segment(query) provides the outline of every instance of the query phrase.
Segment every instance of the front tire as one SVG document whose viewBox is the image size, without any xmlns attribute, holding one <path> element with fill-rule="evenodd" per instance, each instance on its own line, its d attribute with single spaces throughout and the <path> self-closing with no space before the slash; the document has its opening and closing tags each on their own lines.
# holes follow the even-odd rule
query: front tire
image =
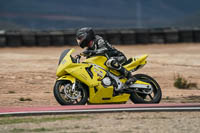
<svg viewBox="0 0 200 133">
<path fill-rule="evenodd" d="M 140 104 L 148 104 L 159 103 L 161 101 L 162 95 L 161 89 L 158 83 L 151 77 L 147 75 L 143 74 L 135 74 L 137 75 L 133 75 L 135 76 L 137 80 L 143 81 L 149 83 L 150 83 L 153 88 L 153 89 L 152 93 L 148 95 L 146 94 L 135 92 L 131 93 L 130 98 L 133 103 Z"/>
<path fill-rule="evenodd" d="M 67 92 L 68 92 L 68 90 L 66 91 L 67 90 L 63 90 L 67 88 L 64 87 L 68 86 L 70 91 L 70 87 L 72 87 L 72 83 L 70 81 L 60 80 L 58 81 L 56 81 L 54 88 L 54 95 L 58 103 L 62 105 L 85 105 L 87 103 L 88 97 L 88 93 L 86 88 L 82 87 L 80 87 L 82 85 L 78 85 L 79 87 L 76 87 L 76 93 L 80 95 L 80 96 L 77 97 L 77 99 L 73 99 L 69 97 L 66 93 Z"/>
</svg>

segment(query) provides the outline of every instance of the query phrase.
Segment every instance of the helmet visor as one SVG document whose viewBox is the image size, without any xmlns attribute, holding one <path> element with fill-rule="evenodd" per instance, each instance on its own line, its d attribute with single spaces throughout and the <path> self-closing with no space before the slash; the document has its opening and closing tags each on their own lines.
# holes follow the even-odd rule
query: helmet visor
<svg viewBox="0 0 200 133">
<path fill-rule="evenodd" d="M 83 38 L 82 40 L 80 39 L 76 39 L 77 42 L 80 47 L 81 42 L 82 44 Z"/>
<path fill-rule="evenodd" d="M 78 45 L 82 45 L 81 44 L 84 40 L 85 39 L 86 39 L 87 34 L 79 34 L 76 38 Z"/>
</svg>

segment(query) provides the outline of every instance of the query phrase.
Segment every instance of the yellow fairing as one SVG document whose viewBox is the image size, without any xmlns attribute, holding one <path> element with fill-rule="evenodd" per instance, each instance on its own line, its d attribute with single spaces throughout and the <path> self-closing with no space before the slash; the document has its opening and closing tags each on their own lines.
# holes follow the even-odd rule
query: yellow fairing
<svg viewBox="0 0 200 133">
<path fill-rule="evenodd" d="M 116 96 L 113 97 L 114 88 L 111 86 L 107 88 L 104 88 L 103 86 L 100 86 L 91 88 L 90 89 L 89 93 L 90 91 L 89 102 L 92 103 L 96 103 L 96 104 L 100 103 L 98 104 L 103 103 L 122 103 L 128 101 L 128 100 L 130 96 L 130 94 L 124 94 Z"/>
<path fill-rule="evenodd" d="M 56 75 L 59 77 L 66 74 L 65 68 L 70 65 L 72 64 L 72 60 L 71 60 L 70 56 L 72 53 L 73 51 L 74 53 L 74 49 L 71 49 L 63 59 L 60 64 L 60 66 L 59 64 L 56 72 Z"/>
<path fill-rule="evenodd" d="M 108 70 L 107 65 L 106 67 L 104 63 L 108 60 L 107 59 L 105 56 L 94 56 L 96 57 L 92 57 L 85 60 L 84 62 L 88 63 L 95 64 L 105 69 L 106 70 Z"/>
<path fill-rule="evenodd" d="M 152 85 L 149 83 L 137 80 L 135 83 L 136 84 L 141 84 L 148 85 Z"/>
<path fill-rule="evenodd" d="M 124 66 L 128 71 L 130 71 L 134 69 L 138 66 L 140 66 L 138 65 L 142 66 L 146 64 L 146 58 L 149 56 L 146 54 L 138 58 L 132 57 L 132 60 L 134 60 L 130 63 Z"/>
<path fill-rule="evenodd" d="M 84 83 L 90 87 L 99 86 L 97 85 L 101 84 L 100 80 L 102 80 L 106 74 L 106 71 L 103 70 L 98 67 L 88 64 L 81 63 L 77 64 L 75 63 L 67 67 L 66 72 L 71 74 L 73 76 L 80 80 L 80 81 Z"/>
<path fill-rule="evenodd" d="M 114 89 L 112 85 L 106 88 L 103 87 L 101 83 L 102 80 L 105 76 L 107 72 L 105 71 L 109 70 L 104 64 L 107 60 L 107 58 L 103 56 L 97 56 L 86 59 L 84 62 L 80 63 L 73 63 L 71 58 L 70 56 L 74 50 L 72 48 L 62 60 L 59 65 L 57 69 L 56 75 L 59 77 L 57 80 L 68 80 L 72 82 L 73 83 L 77 80 L 78 80 L 87 85 L 89 89 L 89 103 L 103 104 L 104 103 L 122 103 L 128 101 L 130 94 L 123 94 L 115 96 L 113 96 Z M 133 58 L 133 61 L 127 65 L 124 67 L 128 70 L 132 70 L 135 68 L 139 65 L 144 65 L 146 62 L 147 55 L 145 55 L 139 58 Z M 146 84 L 139 81 L 135 83 Z M 124 84 L 125 80 L 126 79 L 122 79 L 121 80 Z M 114 72 L 115 74 L 119 74 L 118 72 Z"/>
<path fill-rule="evenodd" d="M 146 64 L 146 58 L 149 56 L 146 54 L 138 58 L 132 57 L 132 62 L 126 65 L 123 66 L 129 71 L 133 70 L 138 66 L 140 66 L 138 65 L 142 66 Z M 118 76 L 121 74 L 117 71 L 113 69 L 110 69 L 110 72 Z"/>
<path fill-rule="evenodd" d="M 85 60 L 84 62 L 92 64 L 94 64 L 99 65 L 91 67 L 94 69 L 91 69 L 93 73 L 98 73 L 94 75 L 94 81 L 91 80 L 87 82 L 93 82 L 92 86 L 90 86 L 89 91 L 90 93 L 89 98 L 89 102 L 92 103 L 98 104 L 107 103 L 120 103 L 128 101 L 130 94 L 124 94 L 116 96 L 113 96 L 114 89 L 113 86 L 112 86 L 105 88 L 101 85 L 101 81 L 99 80 L 104 79 L 103 78 L 106 74 L 105 70 L 108 70 L 104 63 L 107 61 L 107 58 L 103 56 L 94 56 L 96 57 L 92 57 Z M 96 82 L 97 81 L 95 81 L 96 79 L 100 81 Z M 103 74 L 101 77 L 100 74 L 103 73 Z M 103 69 L 99 68 L 102 67 Z M 97 66 L 101 66 L 99 67 Z"/>
<path fill-rule="evenodd" d="M 67 80 L 71 82 L 72 83 L 76 82 L 75 81 L 75 78 L 73 76 L 69 75 L 65 75 L 63 76 L 58 78 L 57 80 Z"/>
<path fill-rule="evenodd" d="M 87 63 L 80 63 L 73 63 L 70 56 L 74 50 L 75 49 L 71 49 L 67 54 L 62 60 L 59 65 L 57 69 L 56 75 L 59 77 L 63 76 L 64 75 L 69 74 L 76 78 L 77 79 L 84 83 L 90 87 L 96 86 L 100 84 L 101 83 L 100 80 L 103 79 L 106 74 L 106 71 L 94 65 L 88 64 L 86 64 L 89 62 L 93 63 L 91 57 L 88 61 Z M 106 60 L 106 57 L 100 56 L 99 60 L 101 63 L 101 60 Z M 94 62 L 96 60 L 97 62 L 98 58 L 93 58 Z"/>
</svg>

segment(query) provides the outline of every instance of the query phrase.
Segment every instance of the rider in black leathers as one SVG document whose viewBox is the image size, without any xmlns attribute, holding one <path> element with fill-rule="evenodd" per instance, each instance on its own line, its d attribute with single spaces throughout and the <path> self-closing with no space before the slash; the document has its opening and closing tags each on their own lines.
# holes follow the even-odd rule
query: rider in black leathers
<svg viewBox="0 0 200 133">
<path fill-rule="evenodd" d="M 106 41 L 101 37 L 99 35 L 95 35 L 95 34 L 92 28 L 86 27 L 78 30 L 76 34 L 76 38 L 78 45 L 82 48 L 87 47 L 87 48 L 82 54 L 86 56 L 86 58 L 88 58 L 92 56 L 101 55 L 105 55 L 108 59 L 106 63 L 106 66 L 112 69 L 116 70 L 126 77 L 128 79 L 125 84 L 129 84 L 136 81 L 135 77 L 132 76 L 131 72 L 127 71 L 123 66 L 123 65 L 127 60 L 127 59 L 124 54 L 113 47 Z"/>
</svg>

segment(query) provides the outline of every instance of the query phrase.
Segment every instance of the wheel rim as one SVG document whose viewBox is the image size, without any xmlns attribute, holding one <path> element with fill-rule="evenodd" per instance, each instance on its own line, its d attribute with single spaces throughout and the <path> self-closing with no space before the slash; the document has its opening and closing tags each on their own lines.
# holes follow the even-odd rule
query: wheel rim
<svg viewBox="0 0 200 133">
<path fill-rule="evenodd" d="M 153 89 L 151 93 L 152 94 L 145 94 L 136 92 L 136 95 L 142 99 L 147 102 L 150 102 L 154 100 L 154 98 L 155 100 L 158 95 L 158 87 L 156 83 L 150 79 L 145 77 L 140 77 L 142 78 L 138 80 L 140 80 L 148 83 L 151 84 L 151 85 Z"/>
<path fill-rule="evenodd" d="M 67 104 L 71 104 L 74 105 L 79 104 L 82 100 L 84 96 L 84 94 L 82 88 L 77 89 L 79 90 L 76 89 L 76 92 L 72 92 L 74 93 L 73 95 L 71 91 L 70 93 L 70 89 L 72 86 L 72 84 L 66 83 L 62 83 L 64 84 L 60 84 L 58 88 L 60 98 Z M 68 90 L 66 89 L 66 85 L 68 86 Z M 71 94 L 71 98 L 70 96 Z M 77 96 L 78 95 L 80 96 Z"/>
</svg>

